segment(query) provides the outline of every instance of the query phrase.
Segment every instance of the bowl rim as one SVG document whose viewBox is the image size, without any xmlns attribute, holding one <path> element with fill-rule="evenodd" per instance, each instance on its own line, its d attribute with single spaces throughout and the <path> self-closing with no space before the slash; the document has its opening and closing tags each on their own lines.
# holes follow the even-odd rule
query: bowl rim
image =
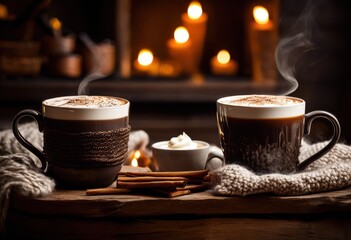
<svg viewBox="0 0 351 240">
<path fill-rule="evenodd" d="M 195 149 L 186 149 L 178 148 L 173 149 L 169 148 L 161 148 L 157 146 L 160 145 L 166 144 L 170 141 L 161 141 L 153 143 L 151 147 L 153 149 L 167 151 L 186 151 L 184 152 L 193 151 L 202 150 L 210 147 L 210 144 L 207 142 L 199 140 L 192 140 L 193 142 L 198 143 L 204 145 Z"/>
</svg>

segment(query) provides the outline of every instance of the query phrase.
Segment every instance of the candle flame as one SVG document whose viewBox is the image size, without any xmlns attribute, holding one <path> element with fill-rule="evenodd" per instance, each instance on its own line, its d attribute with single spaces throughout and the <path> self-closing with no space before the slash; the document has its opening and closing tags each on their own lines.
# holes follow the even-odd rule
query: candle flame
<svg viewBox="0 0 351 240">
<path fill-rule="evenodd" d="M 189 18 L 195 20 L 200 18 L 202 14 L 202 7 L 200 3 L 196 1 L 192 1 L 194 2 L 191 2 L 189 6 L 187 11 Z"/>
<path fill-rule="evenodd" d="M 134 156 L 134 158 L 138 159 L 138 157 L 139 159 L 141 155 L 140 151 L 136 150 L 138 151 L 135 151 Z"/>
<path fill-rule="evenodd" d="M 217 61 L 221 64 L 227 64 L 230 60 L 230 55 L 228 51 L 226 50 L 222 50 L 218 52 L 217 57 Z"/>
<path fill-rule="evenodd" d="M 255 6 L 253 9 L 253 14 L 255 21 L 259 24 L 264 24 L 268 23 L 269 19 L 269 14 L 266 8 L 265 8 L 261 6 Z"/>
<path fill-rule="evenodd" d="M 61 29 L 62 25 L 60 21 L 56 18 L 51 18 L 50 20 L 50 24 L 52 28 L 56 31 Z"/>
<path fill-rule="evenodd" d="M 153 54 L 150 50 L 146 49 L 142 49 L 142 51 L 141 49 L 138 55 L 138 63 L 143 66 L 147 66 L 151 64 L 153 61 Z"/>
<path fill-rule="evenodd" d="M 139 163 L 138 165 L 138 159 L 140 158 L 141 154 L 141 152 L 137 150 L 137 151 L 134 152 L 134 154 L 133 158 L 131 162 L 131 165 L 134 167 L 138 167 Z"/>
<path fill-rule="evenodd" d="M 133 158 L 131 162 L 131 165 L 134 167 L 138 167 L 138 160 L 135 158 Z"/>
<path fill-rule="evenodd" d="M 186 28 L 184 27 L 180 27 L 176 28 L 176 29 L 174 33 L 174 38 L 177 43 L 183 43 L 187 42 L 189 38 L 189 34 Z"/>
</svg>

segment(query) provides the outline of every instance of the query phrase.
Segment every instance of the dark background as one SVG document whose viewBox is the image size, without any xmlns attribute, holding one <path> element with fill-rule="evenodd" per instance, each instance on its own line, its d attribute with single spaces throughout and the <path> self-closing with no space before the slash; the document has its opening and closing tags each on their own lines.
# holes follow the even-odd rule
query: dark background
<svg viewBox="0 0 351 240">
<path fill-rule="evenodd" d="M 183 79 L 177 81 L 168 79 L 133 78 L 129 79 L 130 85 L 119 78 L 118 66 L 116 73 L 107 81 L 116 83 L 112 89 L 101 83 L 94 83 L 90 90 L 91 94 L 112 94 L 125 97 L 132 102 L 131 113 L 131 122 L 134 129 L 145 129 L 150 135 L 151 141 L 164 140 L 185 131 L 194 138 L 206 140 L 218 145 L 215 115 L 215 98 L 231 94 L 245 94 L 254 92 L 279 94 L 279 90 L 252 85 L 250 59 L 247 50 L 248 42 L 246 35 L 247 14 L 254 1 L 207 0 L 200 1 L 209 18 L 201 69 L 205 77 L 205 82 L 202 87 L 197 87 Z M 257 1 L 268 7 L 273 14 L 271 18 L 278 23 L 278 30 L 280 38 L 298 33 L 304 25 L 295 26 L 307 3 L 313 5 L 312 18 L 311 39 L 313 43 L 313 49 L 305 52 L 297 62 L 296 77 L 300 87 L 291 95 L 303 98 L 307 103 L 307 111 L 318 110 L 326 110 L 336 115 L 342 125 L 342 142 L 351 143 L 351 115 L 350 38 L 350 1 L 326 0 L 307 1 L 303 0 Z M 173 36 L 173 31 L 181 22 L 181 14 L 185 12 L 190 1 L 180 0 L 175 1 L 159 0 L 131 0 L 131 33 L 132 59 L 135 59 L 139 50 L 145 47 L 153 49 L 155 54 L 162 59 L 167 57 L 166 41 Z M 84 32 L 97 42 L 107 39 L 115 41 L 118 47 L 116 24 L 117 1 L 104 0 L 85 1 L 53 0 L 45 14 L 57 17 L 63 22 L 66 31 L 78 34 Z M 9 128 L 14 113 L 25 108 L 33 108 L 40 109 L 40 101 L 48 97 L 75 94 L 80 79 L 59 79 L 42 75 L 36 78 L 16 78 L 2 77 L 0 81 L 0 104 L 1 116 L 0 129 Z M 238 75 L 233 78 L 212 77 L 209 66 L 209 60 L 220 48 L 226 48 L 239 63 L 240 67 Z M 21 13 L 30 1 L 26 0 L 0 0 L 0 3 L 6 4 L 13 13 Z M 314 137 L 318 140 L 322 140 L 330 134 L 322 120 L 316 126 L 318 130 Z M 280 78 L 278 82 L 288 89 L 284 80 Z M 201 97 L 196 97 L 198 92 L 202 93 Z"/>
</svg>

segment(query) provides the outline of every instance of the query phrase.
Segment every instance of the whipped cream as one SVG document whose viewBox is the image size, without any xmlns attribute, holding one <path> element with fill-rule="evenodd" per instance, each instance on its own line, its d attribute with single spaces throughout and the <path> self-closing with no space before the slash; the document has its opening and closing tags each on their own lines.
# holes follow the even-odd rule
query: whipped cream
<svg viewBox="0 0 351 240">
<path fill-rule="evenodd" d="M 172 137 L 168 143 L 168 147 L 171 149 L 196 149 L 197 147 L 197 143 L 193 142 L 191 138 L 184 132 L 183 133 L 177 137 Z"/>
</svg>

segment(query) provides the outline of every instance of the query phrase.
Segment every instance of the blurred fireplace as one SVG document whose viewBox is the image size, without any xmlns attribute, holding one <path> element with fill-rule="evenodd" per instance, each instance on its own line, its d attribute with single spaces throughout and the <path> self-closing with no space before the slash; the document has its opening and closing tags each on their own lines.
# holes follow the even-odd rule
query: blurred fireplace
<svg viewBox="0 0 351 240">
<path fill-rule="evenodd" d="M 203 10 L 208 16 L 207 29 L 205 39 L 203 55 L 201 63 L 201 72 L 207 75 L 211 75 L 210 64 L 210 60 L 220 49 L 227 49 L 235 60 L 239 62 L 239 71 L 238 76 L 249 78 L 251 75 L 251 70 L 249 49 L 249 43 L 247 34 L 249 22 L 253 21 L 252 14 L 252 9 L 254 5 L 261 5 L 267 8 L 270 14 L 270 19 L 277 25 L 279 17 L 279 0 L 238 1 L 224 0 L 216 1 L 198 1 L 202 4 Z M 131 56 L 132 60 L 137 58 L 138 51 L 142 48 L 148 48 L 153 49 L 157 56 L 163 59 L 167 59 L 167 48 L 166 43 L 168 39 L 172 38 L 174 29 L 182 24 L 181 15 L 185 13 L 190 2 L 189 0 L 174 1 L 156 0 L 133 0 L 131 3 Z"/>
<path fill-rule="evenodd" d="M 169 58 L 166 41 L 173 37 L 174 29 L 182 24 L 181 15 L 186 13 L 190 0 L 169 1 L 165 0 L 119 0 L 115 1 L 103 0 L 98 2 L 78 0 L 74 1 L 64 0 L 58 1 L 52 0 L 45 13 L 48 18 L 55 17 L 61 21 L 66 32 L 72 32 L 76 34 L 86 33 L 96 42 L 100 42 L 106 39 L 112 39 L 117 45 L 118 66 L 116 70 L 120 71 L 120 66 L 123 61 L 128 60 L 132 71 L 132 62 L 136 59 L 139 51 L 143 48 L 152 49 L 154 55 L 163 60 Z M 261 5 L 266 7 L 274 24 L 274 32 L 278 31 L 280 0 L 255 0 L 241 1 L 219 0 L 217 1 L 199 1 L 202 5 L 203 10 L 208 16 L 207 29 L 204 41 L 204 46 L 200 69 L 203 74 L 211 76 L 210 60 L 220 49 L 227 49 L 231 55 L 239 64 L 238 78 L 250 78 L 252 74 L 248 35 L 249 24 L 252 20 L 252 9 L 254 5 Z M 7 0 L 1 0 L 13 14 L 17 15 L 24 11 L 26 6 L 30 5 L 32 0 L 13 1 Z M 36 26 L 37 32 L 36 39 L 39 34 L 43 34 L 39 26 Z M 116 76 L 121 75 L 118 71 Z"/>
<path fill-rule="evenodd" d="M 47 16 L 56 17 L 61 20 L 65 28 L 77 34 L 86 32 L 95 42 L 100 42 L 105 39 L 110 39 L 115 41 L 118 48 L 117 55 L 126 49 L 125 43 L 120 43 L 121 35 L 130 35 L 129 43 L 130 47 L 130 61 L 136 60 L 140 48 L 151 48 L 157 56 L 162 59 L 167 58 L 167 40 L 173 36 L 174 29 L 181 24 L 181 15 L 186 12 L 187 7 L 191 1 L 187 0 L 170 1 L 164 0 L 119 0 L 115 1 L 103 0 L 97 2 L 80 0 L 74 1 L 64 0 L 58 1 L 52 0 L 47 9 Z M 297 18 L 301 13 L 307 1 L 301 0 L 254 0 L 242 1 L 218 0 L 216 1 L 200 1 L 204 10 L 208 15 L 207 30 L 201 66 L 201 71 L 206 75 L 211 75 L 209 63 L 211 58 L 221 49 L 228 49 L 234 59 L 238 60 L 239 66 L 238 77 L 250 78 L 252 72 L 248 50 L 247 24 L 252 20 L 251 10 L 254 5 L 264 5 L 270 13 L 270 18 L 277 27 L 276 32 L 282 37 L 289 33 Z M 348 44 L 348 29 L 351 21 L 346 17 L 350 5 L 347 1 L 315 0 L 314 3 L 318 8 L 315 20 L 318 30 L 313 32 L 318 47 L 322 47 L 325 52 L 333 54 L 337 61 L 344 62 L 348 60 L 344 55 Z M 1 0 L 0 3 L 8 6 L 9 11 L 14 14 L 20 14 L 33 0 Z M 325 78 L 328 74 L 323 73 L 331 68 L 320 68 L 324 71 L 308 71 L 312 78 Z M 120 28 L 119 22 L 123 13 L 130 19 L 128 30 Z M 336 75 L 342 74 L 335 65 L 331 74 Z M 319 56 L 310 56 L 310 62 L 314 62 Z"/>
</svg>

